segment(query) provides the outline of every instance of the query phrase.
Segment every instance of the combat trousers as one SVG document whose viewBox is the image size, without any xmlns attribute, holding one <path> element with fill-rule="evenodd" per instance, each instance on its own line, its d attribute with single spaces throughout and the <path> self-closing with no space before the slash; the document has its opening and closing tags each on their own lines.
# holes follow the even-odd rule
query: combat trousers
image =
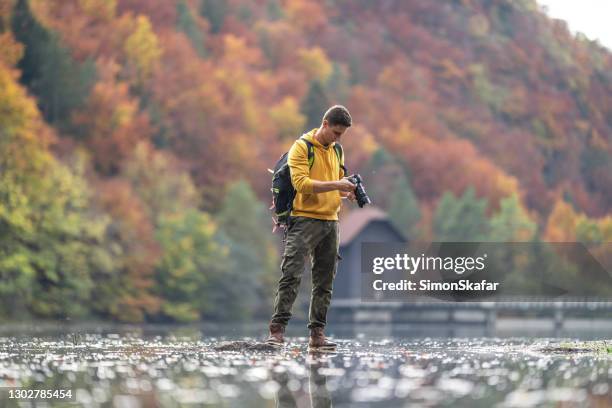
<svg viewBox="0 0 612 408">
<path fill-rule="evenodd" d="M 274 302 L 274 313 L 271 321 L 286 326 L 292 315 L 291 310 L 297 295 L 307 256 L 311 255 L 312 273 L 312 291 L 310 303 L 308 328 L 325 327 L 327 312 L 331 301 L 333 282 L 337 268 L 339 242 L 338 221 L 332 221 L 322 220 L 305 217 L 291 217 L 288 229 L 284 252 L 281 264 L 281 276 Z"/>
</svg>

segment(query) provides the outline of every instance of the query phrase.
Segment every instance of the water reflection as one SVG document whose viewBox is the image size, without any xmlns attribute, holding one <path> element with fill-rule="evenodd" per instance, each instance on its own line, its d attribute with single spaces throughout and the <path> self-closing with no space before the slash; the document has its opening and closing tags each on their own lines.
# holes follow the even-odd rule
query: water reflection
<svg viewBox="0 0 612 408">
<path fill-rule="evenodd" d="M 288 371 L 276 365 L 272 371 L 272 378 L 276 383 L 278 387 L 275 398 L 276 408 L 296 408 L 305 405 L 297 402 L 303 399 L 309 401 L 309 405 L 313 408 L 330 408 L 333 406 L 331 393 L 327 385 L 327 379 L 329 375 L 330 361 L 331 357 L 336 354 L 330 354 L 310 353 L 306 358 L 304 363 L 308 370 L 308 383 L 304 385 L 307 392 L 307 398 L 303 398 L 302 385 L 299 380 L 291 377 Z"/>
<path fill-rule="evenodd" d="M 329 359 L 325 355 L 319 354 L 311 354 L 306 362 L 309 368 L 309 394 L 312 408 L 328 408 L 332 407 L 332 398 L 327 385 L 327 377 L 325 374 L 325 369 L 329 368 Z"/>
<path fill-rule="evenodd" d="M 294 394 L 297 390 L 294 386 L 290 387 L 290 381 L 292 381 L 286 371 L 284 370 L 278 372 L 274 372 L 272 377 L 278 385 L 278 390 L 276 394 L 275 403 L 276 401 L 276 407 L 281 408 L 297 408 L 297 402 Z M 297 382 L 298 390 L 301 384 Z"/>
</svg>

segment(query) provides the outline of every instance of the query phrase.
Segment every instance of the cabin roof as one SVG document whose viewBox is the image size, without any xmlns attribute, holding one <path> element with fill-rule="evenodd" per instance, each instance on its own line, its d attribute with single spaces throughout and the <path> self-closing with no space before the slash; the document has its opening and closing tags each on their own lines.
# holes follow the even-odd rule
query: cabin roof
<svg viewBox="0 0 612 408">
<path fill-rule="evenodd" d="M 370 222 L 377 221 L 385 221 L 389 223 L 390 228 L 394 230 L 400 237 L 401 235 L 390 222 L 387 213 L 373 206 L 368 206 L 362 209 L 356 209 L 351 212 L 340 220 L 340 244 L 341 246 L 349 244 Z"/>
</svg>

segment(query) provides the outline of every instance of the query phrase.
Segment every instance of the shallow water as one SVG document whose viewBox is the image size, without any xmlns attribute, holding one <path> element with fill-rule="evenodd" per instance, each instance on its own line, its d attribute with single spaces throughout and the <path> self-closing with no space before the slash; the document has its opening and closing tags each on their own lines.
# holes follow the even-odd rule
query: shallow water
<svg viewBox="0 0 612 408">
<path fill-rule="evenodd" d="M 47 335 L 6 335 L 0 338 L 0 406 L 28 406 L 147 407 L 212 406 L 245 407 L 341 407 L 446 406 L 461 407 L 612 406 L 612 359 L 609 355 L 593 352 L 566 354 L 546 351 L 568 339 L 492 338 L 387 338 L 372 340 L 364 335 L 351 340 L 339 338 L 338 353 L 329 355 L 313 355 L 307 353 L 306 338 L 292 337 L 286 348 L 277 352 L 214 351 L 220 340 L 258 340 L 246 337 L 220 338 L 203 336 L 202 332 L 188 330 L 153 334 L 136 331 L 132 333 L 71 333 Z M 36 389 L 71 390 L 71 399 L 10 399 L 10 390 Z"/>
</svg>

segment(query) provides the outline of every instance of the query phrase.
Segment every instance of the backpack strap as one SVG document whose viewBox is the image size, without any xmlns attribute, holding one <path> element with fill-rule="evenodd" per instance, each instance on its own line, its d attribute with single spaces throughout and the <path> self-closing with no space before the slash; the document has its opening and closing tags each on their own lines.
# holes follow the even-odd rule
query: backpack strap
<svg viewBox="0 0 612 408">
<path fill-rule="evenodd" d="M 345 177 L 349 174 L 344 164 L 343 149 L 341 144 L 336 142 L 333 147 L 336 154 L 340 163 L 340 167 L 343 171 L 343 174 Z M 312 142 L 303 137 L 299 138 L 306 144 L 308 152 L 308 160 L 309 168 L 312 168 L 314 161 L 314 146 Z"/>
<path fill-rule="evenodd" d="M 341 144 L 336 142 L 333 146 L 339 161 L 340 165 L 340 167 L 343 171 L 343 176 L 347 178 L 348 172 L 344 164 L 343 151 Z"/>
<path fill-rule="evenodd" d="M 314 162 L 314 147 L 312 143 L 305 138 L 304 137 L 300 137 L 301 140 L 304 141 L 307 147 L 308 153 L 308 159 L 309 169 L 313 167 L 312 166 Z"/>
</svg>

